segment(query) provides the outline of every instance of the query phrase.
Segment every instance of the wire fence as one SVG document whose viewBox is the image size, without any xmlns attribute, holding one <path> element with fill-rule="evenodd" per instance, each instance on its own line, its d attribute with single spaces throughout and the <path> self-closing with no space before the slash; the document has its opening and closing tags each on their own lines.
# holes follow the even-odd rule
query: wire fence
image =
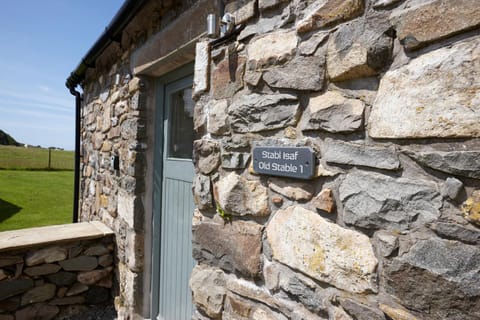
<svg viewBox="0 0 480 320">
<path fill-rule="evenodd" d="M 55 149 L 50 148 L 26 147 L 0 146 L 0 169 L 21 170 L 74 170 L 74 152 Z"/>
</svg>

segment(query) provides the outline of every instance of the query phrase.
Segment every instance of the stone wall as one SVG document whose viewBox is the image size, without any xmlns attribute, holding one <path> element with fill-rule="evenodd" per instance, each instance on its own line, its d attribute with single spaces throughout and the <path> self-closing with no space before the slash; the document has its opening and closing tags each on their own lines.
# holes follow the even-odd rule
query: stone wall
<svg viewBox="0 0 480 320">
<path fill-rule="evenodd" d="M 446 1 L 358 0 L 243 0 L 226 2 L 226 8 L 244 28 L 221 45 L 214 46 L 207 40 L 198 44 L 195 80 L 195 127 L 199 138 L 194 144 L 196 171 L 194 194 L 196 205 L 193 230 L 193 254 L 198 263 L 190 278 L 197 319 L 480 319 L 480 85 L 480 7 L 477 0 Z M 318 160 L 314 179 L 302 180 L 256 174 L 252 166 L 252 149 L 256 146 L 312 147 Z"/>
<path fill-rule="evenodd" d="M 115 317 L 112 292 L 114 274 L 113 270 L 115 245 L 112 231 L 103 227 L 86 223 L 77 225 L 68 225 L 28 229 L 0 233 L 0 319 L 4 320 L 51 319 L 96 319 L 104 317 L 106 319 Z M 50 236 L 44 235 L 52 232 Z"/>
<path fill-rule="evenodd" d="M 119 286 L 115 301 L 118 310 L 133 308 L 141 309 L 141 297 L 143 293 L 143 267 L 145 218 L 143 202 L 141 198 L 144 188 L 146 138 L 145 123 L 145 106 L 144 95 L 141 91 L 141 83 L 139 78 L 128 79 L 123 72 L 120 85 L 113 85 L 100 94 L 97 98 L 87 103 L 82 109 L 82 149 L 81 210 L 79 216 L 79 221 L 102 221 L 115 231 L 118 249 L 116 266 Z"/>
<path fill-rule="evenodd" d="M 162 56 L 169 54 L 172 49 L 165 44 L 179 31 L 172 35 L 172 26 L 183 13 L 198 2 L 204 3 L 209 1 L 183 0 L 172 1 L 147 1 L 136 17 L 125 28 L 119 42 L 115 42 L 106 49 L 97 60 L 94 68 L 88 68 L 86 75 L 81 112 L 81 148 L 80 221 L 101 221 L 107 225 L 115 232 L 117 248 L 116 255 L 116 271 L 118 287 L 115 293 L 115 307 L 120 319 L 149 318 L 150 290 L 150 278 L 152 223 L 151 208 L 152 196 L 148 189 L 151 182 L 153 162 L 150 158 L 154 145 L 153 129 L 155 116 L 155 88 L 153 78 L 135 75 L 133 71 L 135 63 L 148 64 L 145 60 L 159 58 L 148 54 L 161 52 Z M 191 34 L 184 30 L 187 37 Z"/>
</svg>

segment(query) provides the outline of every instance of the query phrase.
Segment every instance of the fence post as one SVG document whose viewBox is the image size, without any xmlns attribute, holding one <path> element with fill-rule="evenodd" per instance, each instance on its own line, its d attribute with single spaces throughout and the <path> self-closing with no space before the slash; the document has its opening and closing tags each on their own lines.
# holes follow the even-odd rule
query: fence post
<svg viewBox="0 0 480 320">
<path fill-rule="evenodd" d="M 48 158 L 48 170 L 52 169 L 51 168 L 51 150 L 53 149 L 49 148 L 48 151 L 49 149 Z"/>
</svg>

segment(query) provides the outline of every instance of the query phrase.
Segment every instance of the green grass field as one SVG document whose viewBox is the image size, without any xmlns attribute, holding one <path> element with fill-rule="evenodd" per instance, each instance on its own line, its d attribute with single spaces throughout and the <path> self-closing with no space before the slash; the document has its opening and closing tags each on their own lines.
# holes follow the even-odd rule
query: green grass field
<svg viewBox="0 0 480 320">
<path fill-rule="evenodd" d="M 33 171 L 11 170 L 0 170 L 0 231 L 19 229 L 32 227 L 67 223 L 72 222 L 73 198 L 73 185 L 74 175 L 73 171 Z"/>
<path fill-rule="evenodd" d="M 74 170 L 74 152 L 72 151 L 51 150 L 50 165 L 49 169 L 49 149 L 35 148 L 29 147 L 29 148 L 10 146 L 4 146 L 0 145 L 0 169 L 23 170 L 43 170 L 47 169 L 58 170 Z"/>
<path fill-rule="evenodd" d="M 70 151 L 64 151 L 52 150 L 50 170 L 46 170 L 48 166 L 48 149 L 0 146 L 0 168 L 10 170 L 0 170 L 0 231 L 12 230 L 40 226 L 68 223 L 72 222 L 73 198 L 73 186 L 74 174 L 73 170 L 74 154 Z"/>
</svg>

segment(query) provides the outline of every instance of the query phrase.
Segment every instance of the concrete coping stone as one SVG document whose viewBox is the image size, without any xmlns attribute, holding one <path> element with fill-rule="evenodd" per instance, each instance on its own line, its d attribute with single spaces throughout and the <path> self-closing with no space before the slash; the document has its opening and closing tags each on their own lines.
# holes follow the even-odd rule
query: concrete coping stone
<svg viewBox="0 0 480 320">
<path fill-rule="evenodd" d="M 20 249 L 42 245 L 53 243 L 63 242 L 75 240 L 85 240 L 101 238 L 107 236 L 113 235 L 114 233 L 111 229 L 101 222 L 97 221 L 90 222 L 86 222 L 30 228 L 0 232 L 0 252 L 8 251 L 14 249 Z"/>
</svg>

